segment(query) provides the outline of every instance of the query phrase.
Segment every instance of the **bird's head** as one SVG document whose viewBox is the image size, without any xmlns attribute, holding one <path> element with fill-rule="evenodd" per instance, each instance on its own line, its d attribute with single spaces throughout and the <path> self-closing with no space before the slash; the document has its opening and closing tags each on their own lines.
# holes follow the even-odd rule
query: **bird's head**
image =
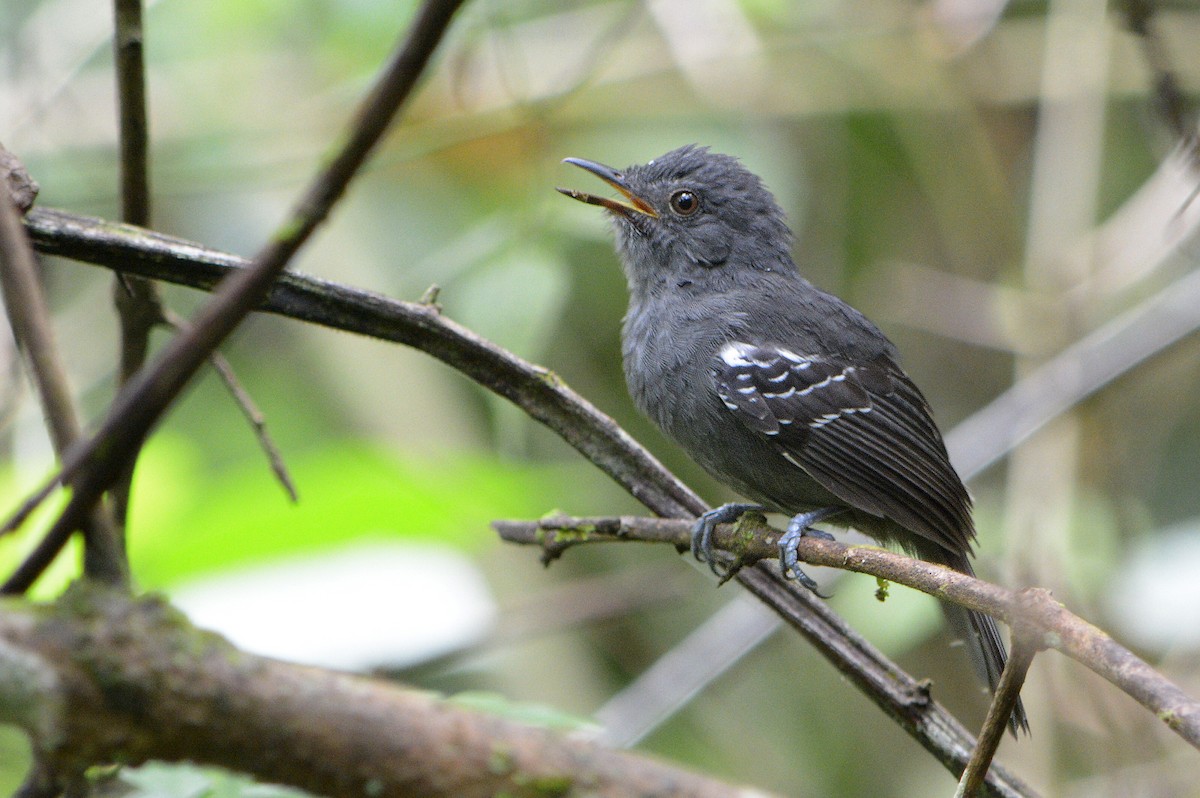
<svg viewBox="0 0 1200 798">
<path fill-rule="evenodd" d="M 562 187 L 557 190 L 577 200 L 606 208 L 613 218 L 618 247 L 633 291 L 653 291 L 656 286 L 673 284 L 717 288 L 740 284 L 739 275 L 756 271 L 792 272 L 795 268 L 789 254 L 791 235 L 781 208 L 759 178 L 731 156 L 710 152 L 707 148 L 690 145 L 672 151 L 645 164 L 619 170 L 594 162 L 572 157 L 564 160 L 595 174 L 618 191 L 624 199 L 603 197 Z"/>
</svg>

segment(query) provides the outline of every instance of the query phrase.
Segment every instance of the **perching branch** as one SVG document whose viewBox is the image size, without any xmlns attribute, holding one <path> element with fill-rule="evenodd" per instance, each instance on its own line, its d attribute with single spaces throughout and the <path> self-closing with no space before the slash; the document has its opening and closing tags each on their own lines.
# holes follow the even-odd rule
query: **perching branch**
<svg viewBox="0 0 1200 798">
<path fill-rule="evenodd" d="M 30 735 L 37 756 L 60 778 L 72 778 L 97 762 L 191 761 L 239 770 L 268 782 L 290 784 L 331 798 L 373 796 L 378 798 L 578 795 L 736 798 L 747 791 L 646 757 L 613 751 L 583 739 L 464 708 L 450 699 L 353 675 L 276 661 L 242 652 L 217 635 L 198 629 L 161 598 L 130 599 L 123 594 L 79 583 L 52 606 L 34 609 L 14 601 L 0 609 L 0 670 L 11 677 L 0 681 L 0 722 L 19 725 Z"/>
<path fill-rule="evenodd" d="M 1014 629 L 1014 636 L 1032 639 L 1037 646 L 1054 649 L 1079 662 L 1135 699 L 1194 747 L 1200 748 L 1200 704 L 1107 634 L 1062 607 L 1045 591 L 1033 589 L 1015 592 L 935 564 L 869 546 L 851 546 L 807 536 L 800 542 L 798 553 L 804 562 L 867 574 L 904 585 L 967 608 L 991 615 Z M 585 518 L 552 517 L 535 522 L 499 521 L 493 525 L 506 541 L 542 547 L 546 557 L 552 559 L 576 544 L 617 540 L 634 540 L 685 546 L 690 542 L 691 522 L 679 520 L 630 517 Z M 740 524 L 718 528 L 716 547 L 732 552 L 747 563 L 777 557 L 780 532 L 763 523 L 756 524 L 752 515 Z"/>
</svg>

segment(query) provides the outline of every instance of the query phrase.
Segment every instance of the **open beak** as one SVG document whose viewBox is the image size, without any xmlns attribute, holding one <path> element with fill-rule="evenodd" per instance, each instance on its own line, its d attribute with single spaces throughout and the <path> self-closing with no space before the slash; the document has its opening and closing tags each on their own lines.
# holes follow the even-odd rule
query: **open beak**
<svg viewBox="0 0 1200 798">
<path fill-rule="evenodd" d="M 570 157 L 562 161 L 580 167 L 602 179 L 623 195 L 629 202 L 594 195 L 572 189 L 556 188 L 560 193 L 582 202 L 600 206 L 631 219 L 635 218 L 634 213 L 656 218 L 658 213 L 644 200 L 631 191 L 622 173 L 605 165 L 582 159 Z"/>
</svg>

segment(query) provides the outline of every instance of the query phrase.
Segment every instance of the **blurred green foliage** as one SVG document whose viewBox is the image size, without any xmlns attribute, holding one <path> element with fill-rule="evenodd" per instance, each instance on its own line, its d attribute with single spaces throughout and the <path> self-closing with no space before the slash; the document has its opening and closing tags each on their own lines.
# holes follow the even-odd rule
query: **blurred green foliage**
<svg viewBox="0 0 1200 798">
<path fill-rule="evenodd" d="M 941 16 L 950 3 L 725 1 L 704 3 L 482 1 L 468 4 L 408 113 L 294 268 L 411 300 L 437 282 L 446 314 L 557 373 L 624 425 L 713 502 L 729 496 L 632 411 L 621 380 L 618 334 L 625 289 L 601 215 L 552 192 L 587 177 L 558 163 L 569 154 L 623 166 L 693 141 L 736 154 L 765 178 L 791 216 L 805 274 L 859 306 L 894 338 L 946 429 L 1003 390 L 1020 371 L 1191 268 L 1195 246 L 1117 293 L 1051 262 L 1027 262 L 1033 190 L 1048 163 L 1038 155 L 1050 13 L 1079 13 L 1078 25 L 1104 28 L 1101 85 L 1095 97 L 1081 90 L 1080 119 L 1098 119 L 1090 194 L 1061 177 L 1061 202 L 1092 206 L 1087 226 L 1107 219 L 1153 171 L 1168 142 L 1156 120 L 1138 47 L 1113 16 L 1059 4 L 1017 3 L 972 39 Z M 272 317 L 253 317 L 224 350 L 264 414 L 301 494 L 289 505 L 237 409 L 212 373 L 203 375 L 165 421 L 138 464 L 129 539 L 138 585 L 167 591 L 207 574 L 380 534 L 438 543 L 470 555 L 487 576 L 507 617 L 550 596 L 565 603 L 589 579 L 685 583 L 687 598 L 630 599 L 627 610 L 560 628 L 548 622 L 454 665 L 436 664 L 412 677 L 435 689 L 470 687 L 586 717 L 727 599 L 665 551 L 619 545 L 575 552 L 546 572 L 531 552 L 502 547 L 486 525 L 493 517 L 638 512 L 636 503 L 518 411 L 421 354 Z M 155 227 L 244 255 L 256 250 L 329 150 L 416 3 L 214 0 L 153 3 L 146 13 Z M 1200 515 L 1196 478 L 1200 346 L 1193 335 L 1073 411 L 1067 469 L 1046 464 L 1043 523 L 1024 524 L 1013 470 L 1039 463 L 995 467 L 976 481 L 983 574 L 1014 585 L 1042 584 L 1104 627 L 1103 599 L 1130 545 L 1164 525 Z M 949 795 L 953 780 L 798 639 L 776 634 L 649 737 L 642 746 L 718 775 L 789 795 Z M 79 0 L 0 3 L 0 93 L 8 110 L 0 136 L 42 183 L 41 204 L 112 217 L 118 215 L 108 8 Z M 1000 759 L 1053 795 L 1187 795 L 1200 776 L 1193 754 L 1128 701 L 1050 655 L 1039 659 L 1028 690 L 1036 742 L 1006 743 Z M 896 587 L 882 606 L 869 579 L 841 580 L 833 605 L 974 725 L 984 703 L 959 651 L 948 651 L 933 603 Z M 89 419 L 98 419 L 112 396 L 116 341 L 108 272 L 50 259 L 44 268 L 60 341 Z M 38 412 L 26 389 L 5 390 L 3 498 L 10 506 L 52 467 Z M 1196 10 L 1174 3 L 1156 19 L 1190 97 L 1199 83 Z M 1194 692 L 1199 682 L 1183 651 L 1145 652 Z M 35 594 L 49 598 L 74 574 L 74 554 L 60 561 Z M 15 785 L 26 754 L 2 744 L 0 787 Z M 11 568 L 37 533 L 0 542 L 0 566 Z M 204 297 L 168 286 L 168 304 L 189 314 Z M 1086 230 L 1061 230 L 1064 262 Z M 1086 150 L 1085 124 L 1063 146 Z M 1076 85 L 1093 67 L 1080 55 Z"/>
</svg>

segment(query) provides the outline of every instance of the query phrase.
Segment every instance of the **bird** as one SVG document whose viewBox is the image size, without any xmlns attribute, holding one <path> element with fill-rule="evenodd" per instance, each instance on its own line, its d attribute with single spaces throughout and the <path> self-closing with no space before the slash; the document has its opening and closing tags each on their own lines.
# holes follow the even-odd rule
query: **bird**
<svg viewBox="0 0 1200 798">
<path fill-rule="evenodd" d="M 558 192 L 608 211 L 628 286 L 630 303 L 621 328 L 624 375 L 634 404 L 712 476 L 752 502 L 731 502 L 701 515 L 692 530 L 692 553 L 720 573 L 712 542 L 713 529 L 753 510 L 779 512 L 791 517 L 779 544 L 782 573 L 815 590 L 816 585 L 798 566 L 797 544 L 802 536 L 833 537 L 812 525 L 822 522 L 851 527 L 914 556 L 971 575 L 975 532 L 970 495 L 951 463 L 927 399 L 901 366 L 897 347 L 867 317 L 841 299 L 816 287 L 802 275 L 791 254 L 793 237 L 782 208 L 760 178 L 735 158 L 692 143 L 622 171 L 581 157 L 563 159 L 608 183 L 620 199 L 559 187 Z M 994 692 L 1007 659 L 996 622 L 989 615 L 942 603 L 953 628 L 967 639 L 977 668 Z M 1030 727 L 1020 700 L 1008 722 L 1013 735 Z"/>
</svg>

